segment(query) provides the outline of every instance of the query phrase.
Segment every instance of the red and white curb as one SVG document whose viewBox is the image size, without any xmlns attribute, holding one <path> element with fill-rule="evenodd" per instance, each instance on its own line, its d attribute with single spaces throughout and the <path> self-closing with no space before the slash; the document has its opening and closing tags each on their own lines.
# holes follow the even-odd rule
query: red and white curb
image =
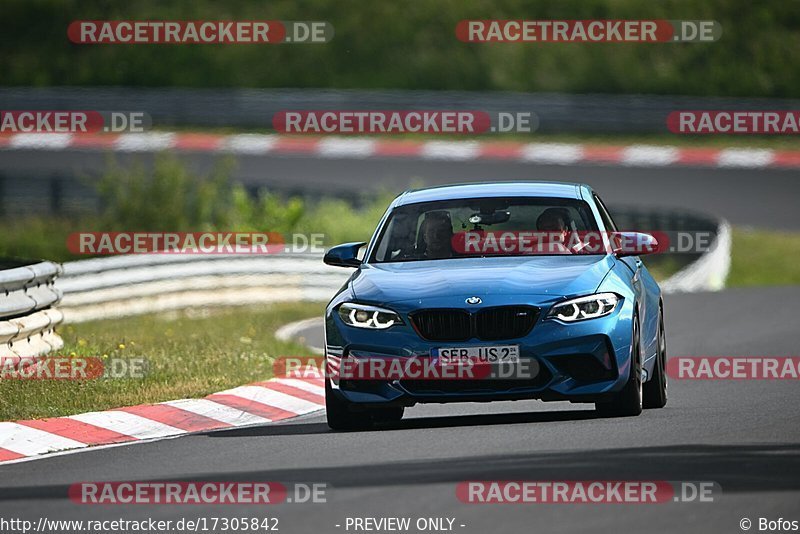
<svg viewBox="0 0 800 534">
<path fill-rule="evenodd" d="M 277 422 L 324 409 L 324 380 L 308 371 L 309 378 L 276 378 L 263 382 L 238 387 L 210 395 L 201 399 L 185 399 L 54 418 L 0 423 L 0 464 L 11 463 L 41 458 L 54 453 L 74 452 L 91 447 L 150 441 L 201 432 Z"/>
<path fill-rule="evenodd" d="M 322 158 L 415 158 L 427 160 L 467 161 L 472 160 L 500 160 L 559 165 L 582 163 L 641 167 L 692 166 L 730 168 L 800 168 L 800 151 L 745 148 L 689 148 L 639 144 L 624 146 L 559 143 L 534 143 L 499 141 L 426 141 L 348 137 L 251 134 L 224 135 L 196 133 L 147 132 L 149 133 L 105 134 L 23 133 L 0 136 L 0 150 L 107 150 L 132 153 L 162 151 L 229 153 L 247 155 L 311 155 Z"/>
</svg>

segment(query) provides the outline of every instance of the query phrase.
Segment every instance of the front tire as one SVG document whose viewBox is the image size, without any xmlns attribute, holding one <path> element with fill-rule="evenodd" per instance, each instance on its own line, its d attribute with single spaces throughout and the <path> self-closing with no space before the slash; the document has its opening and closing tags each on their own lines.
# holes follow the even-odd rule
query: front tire
<svg viewBox="0 0 800 534">
<path fill-rule="evenodd" d="M 372 419 L 368 411 L 359 412 L 350 410 L 350 403 L 338 396 L 333 390 L 330 384 L 330 380 L 326 378 L 325 383 L 326 418 L 328 426 L 334 430 L 364 430 L 369 429 L 372 425 Z"/>
<path fill-rule="evenodd" d="M 651 378 L 644 386 L 643 407 L 646 409 L 654 409 L 663 408 L 667 402 L 667 387 L 666 364 L 667 355 L 666 346 L 666 339 L 663 318 L 663 309 L 660 309 L 658 332 L 657 351 L 657 360 L 654 366 L 654 372 Z"/>
<path fill-rule="evenodd" d="M 642 370 L 642 365 L 638 315 L 634 315 L 630 360 L 630 371 L 628 380 L 622 390 L 615 394 L 610 401 L 596 403 L 596 411 L 603 416 L 616 417 L 637 416 L 641 414 L 643 405 Z"/>
</svg>

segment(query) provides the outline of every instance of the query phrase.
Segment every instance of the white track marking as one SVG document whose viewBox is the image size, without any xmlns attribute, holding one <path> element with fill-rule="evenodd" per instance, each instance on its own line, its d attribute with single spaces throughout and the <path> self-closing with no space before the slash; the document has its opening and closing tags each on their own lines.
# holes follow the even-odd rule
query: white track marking
<svg viewBox="0 0 800 534">
<path fill-rule="evenodd" d="M 92 412 L 70 416 L 69 418 L 133 437 L 137 439 L 146 439 L 176 435 L 187 433 L 184 430 L 174 427 L 127 412 L 114 410 L 102 412 Z"/>
<path fill-rule="evenodd" d="M 147 152 L 171 149 L 175 143 L 175 134 L 166 132 L 149 132 L 147 133 L 130 133 L 122 134 L 114 141 L 114 146 L 118 151 L 141 152 Z"/>
<path fill-rule="evenodd" d="M 241 134 L 227 136 L 223 142 L 222 146 L 222 150 L 227 152 L 249 154 L 263 154 L 269 152 L 277 141 L 277 137 L 273 135 L 255 134 Z"/>
<path fill-rule="evenodd" d="M 318 154 L 324 157 L 337 158 L 345 158 L 349 157 L 364 158 L 372 156 L 375 151 L 376 144 L 375 140 L 365 139 L 331 138 L 320 141 L 317 147 Z"/>
<path fill-rule="evenodd" d="M 677 148 L 660 146 L 644 145 L 633 145 L 625 148 L 622 153 L 621 164 L 633 166 L 665 166 L 670 165 L 676 162 L 680 156 L 680 152 Z"/>
<path fill-rule="evenodd" d="M 551 143 L 531 143 L 524 146 L 521 151 L 521 160 L 541 163 L 564 164 L 569 164 L 577 162 L 583 159 L 584 155 L 583 146 L 575 144 Z"/>
<path fill-rule="evenodd" d="M 319 395 L 324 396 L 325 392 L 324 387 L 305 380 L 293 378 L 274 378 L 271 382 L 279 383 Z"/>
<path fill-rule="evenodd" d="M 33 149 L 56 150 L 61 150 L 68 147 L 72 143 L 73 135 L 68 133 L 23 133 L 12 136 L 10 141 L 9 146 L 16 149 Z"/>
<path fill-rule="evenodd" d="M 86 447 L 84 443 L 48 432 L 11 422 L 1 422 L 0 427 L 0 447 L 26 456 L 32 456 L 60 450 Z"/>
<path fill-rule="evenodd" d="M 180 400 L 170 401 L 161 403 L 206 417 L 235 426 L 240 426 L 254 424 L 261 424 L 270 422 L 270 419 L 256 415 L 206 399 L 184 399 Z"/>
<path fill-rule="evenodd" d="M 432 141 L 424 143 L 420 154 L 421 158 L 430 159 L 457 160 L 462 160 L 475 159 L 479 154 L 481 145 L 477 142 L 457 141 Z"/>
<path fill-rule="evenodd" d="M 718 165 L 721 167 L 731 167 L 754 168 L 767 166 L 773 162 L 774 158 L 774 151 L 766 149 L 726 149 L 721 151 L 718 157 Z"/>
<path fill-rule="evenodd" d="M 318 410 L 322 406 L 311 402 L 259 386 L 242 386 L 218 393 L 224 395 L 232 395 L 264 404 L 285 410 L 298 414 L 303 414 Z"/>
</svg>

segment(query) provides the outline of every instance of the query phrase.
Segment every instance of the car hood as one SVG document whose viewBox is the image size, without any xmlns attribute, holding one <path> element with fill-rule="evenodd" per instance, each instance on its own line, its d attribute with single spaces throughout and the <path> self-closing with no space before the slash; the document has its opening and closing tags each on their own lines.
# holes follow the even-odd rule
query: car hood
<svg viewBox="0 0 800 534">
<path fill-rule="evenodd" d="M 560 255 L 556 256 L 469 258 L 373 264 L 365 264 L 351 280 L 353 293 L 358 300 L 376 303 L 387 303 L 415 299 L 453 296 L 492 295 L 546 295 L 552 297 L 564 297 L 593 293 L 614 264 L 615 259 L 609 255 L 573 256 Z"/>
</svg>

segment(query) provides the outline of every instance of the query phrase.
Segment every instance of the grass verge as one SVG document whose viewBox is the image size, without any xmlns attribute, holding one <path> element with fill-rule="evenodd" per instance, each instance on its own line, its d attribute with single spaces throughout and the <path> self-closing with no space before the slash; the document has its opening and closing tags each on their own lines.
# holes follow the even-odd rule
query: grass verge
<svg viewBox="0 0 800 534">
<path fill-rule="evenodd" d="M 656 255 L 648 257 L 644 257 L 643 260 L 650 274 L 659 282 L 664 281 L 684 267 L 686 263 L 683 259 L 672 255 Z"/>
<path fill-rule="evenodd" d="M 202 310 L 203 314 L 193 313 L 154 314 L 116 320 L 106 320 L 65 326 L 59 330 L 66 343 L 62 353 L 88 357 L 121 358 L 144 358 L 147 368 L 144 379 L 103 379 L 80 381 L 56 380 L 0 380 L 0 421 L 61 416 L 132 405 L 203 396 L 247 383 L 265 380 L 272 376 L 272 360 L 278 356 L 307 354 L 307 349 L 298 343 L 278 341 L 274 336 L 275 330 L 283 324 L 322 313 L 323 305 L 318 303 L 284 303 L 268 306 Z"/>
<path fill-rule="evenodd" d="M 794 285 L 800 284 L 800 232 L 783 232 L 734 228 L 732 236 L 732 250 L 731 267 L 727 283 L 728 287 Z"/>
</svg>

